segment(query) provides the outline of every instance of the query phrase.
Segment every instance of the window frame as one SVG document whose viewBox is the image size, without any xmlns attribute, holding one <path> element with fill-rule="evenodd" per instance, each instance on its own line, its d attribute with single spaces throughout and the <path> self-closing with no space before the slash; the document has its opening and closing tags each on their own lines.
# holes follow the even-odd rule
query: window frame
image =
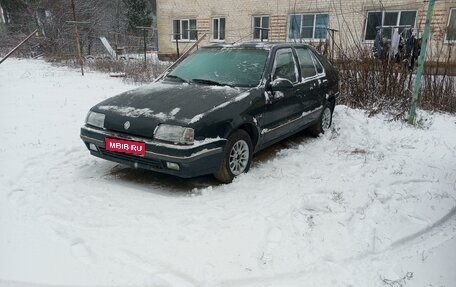
<svg viewBox="0 0 456 287">
<path fill-rule="evenodd" d="M 325 68 L 318 58 L 317 58 L 315 54 L 310 48 L 303 46 L 296 46 L 298 47 L 294 47 L 299 67 L 300 75 L 300 83 L 304 83 L 308 82 L 312 80 L 318 79 L 326 76 L 326 72 Z M 312 61 L 313 66 L 315 70 L 315 75 L 306 77 L 304 77 L 303 72 L 301 67 L 301 63 L 300 58 L 298 52 L 299 49 L 304 50 L 308 52 Z M 317 65 L 321 67 L 322 71 L 318 73 L 318 70 Z"/>
<path fill-rule="evenodd" d="M 328 23 L 326 27 L 324 28 L 329 28 L 329 19 L 330 13 L 328 12 L 321 12 L 309 13 L 305 12 L 307 13 L 294 13 L 288 14 L 287 37 L 287 41 L 292 41 L 296 39 L 290 37 L 291 20 L 292 16 L 301 16 L 301 18 L 299 25 L 299 36 L 301 36 L 302 32 L 302 24 L 303 18 L 302 16 L 307 15 L 311 15 L 313 16 L 312 37 L 313 38 L 302 38 L 300 37 L 295 40 L 300 40 L 301 40 L 313 42 L 325 42 L 327 38 L 328 37 L 322 38 L 315 38 L 316 28 L 317 15 L 327 15 L 328 19 Z"/>
<path fill-rule="evenodd" d="M 173 19 L 171 25 L 172 29 L 171 40 L 173 42 L 177 41 L 175 37 L 179 36 L 178 42 L 196 42 L 198 38 L 198 31 L 195 31 L 195 39 L 192 39 L 192 31 L 189 30 L 185 33 L 187 33 L 187 38 L 185 39 L 182 38 L 183 34 L 182 27 L 183 29 L 183 22 L 187 22 L 188 28 L 189 29 L 191 29 L 191 21 L 195 21 L 195 28 L 197 25 L 197 19 L 195 18 L 185 18 L 181 19 Z M 180 35 L 175 35 L 174 24 L 175 21 L 179 21 L 179 23 Z"/>
<path fill-rule="evenodd" d="M 261 39 L 263 35 L 264 31 L 265 30 L 260 29 L 260 36 L 259 38 L 255 38 L 255 18 L 260 18 L 260 25 L 262 29 L 263 27 L 263 18 L 268 18 L 268 27 L 266 28 L 270 29 L 270 16 L 268 15 L 252 15 L 252 40 L 255 41 L 263 41 L 267 42 L 269 41 L 269 30 L 267 31 L 267 35 L 268 37 L 266 38 Z"/>
<path fill-rule="evenodd" d="M 448 20 L 447 19 L 446 31 L 444 39 L 444 43 L 449 44 L 456 44 L 456 27 L 454 27 L 455 31 L 454 33 L 455 35 L 455 39 L 448 39 L 448 29 L 450 25 L 451 16 L 452 16 L 454 12 L 455 14 L 454 18 L 455 16 L 456 18 L 456 7 L 453 7 L 449 9 Z"/>
<path fill-rule="evenodd" d="M 295 85 L 301 82 L 300 75 L 300 67 L 298 67 L 299 63 L 296 57 L 295 51 L 294 51 L 292 47 L 283 47 L 285 48 L 280 48 L 276 50 L 274 57 L 274 60 L 272 68 L 270 75 L 271 79 L 274 79 L 277 67 L 277 57 L 281 54 L 286 53 L 289 51 L 291 53 L 294 65 L 294 71 L 296 79 L 296 81 L 291 84 Z"/>
<path fill-rule="evenodd" d="M 225 42 L 226 40 L 226 17 L 222 16 L 218 16 L 220 17 L 213 17 L 211 23 L 212 21 L 211 39 L 211 41 L 216 42 Z M 224 28 L 223 26 L 224 34 L 224 38 L 222 39 L 220 39 L 221 29 L 220 30 L 221 24 L 221 19 L 224 19 Z M 215 27 L 214 22 L 216 20 L 218 21 L 217 28 L 217 38 L 214 38 L 214 32 Z"/>
<path fill-rule="evenodd" d="M 418 15 L 418 10 L 408 9 L 404 10 L 370 10 L 366 11 L 367 13 L 365 21 L 365 24 L 363 36 L 363 42 L 368 43 L 372 43 L 375 41 L 375 37 L 374 39 L 366 39 L 366 35 L 368 27 L 368 21 L 369 13 L 382 13 L 381 26 L 385 25 L 383 24 L 385 19 L 385 13 L 398 13 L 398 18 L 397 16 L 396 24 L 392 26 L 391 25 L 385 26 L 383 27 L 390 27 L 399 26 L 403 12 L 415 12 L 415 20 L 413 25 L 412 28 L 416 28 L 417 21 Z"/>
</svg>

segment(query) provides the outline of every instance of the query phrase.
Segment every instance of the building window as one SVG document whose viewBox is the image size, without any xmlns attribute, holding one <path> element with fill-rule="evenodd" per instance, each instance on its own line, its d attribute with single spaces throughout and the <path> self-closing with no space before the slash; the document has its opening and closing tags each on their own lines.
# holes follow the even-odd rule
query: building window
<svg viewBox="0 0 456 287">
<path fill-rule="evenodd" d="M 254 16 L 253 19 L 253 26 L 252 24 L 253 30 L 253 39 L 256 40 L 268 40 L 269 24 L 269 16 Z"/>
<path fill-rule="evenodd" d="M 172 39 L 174 40 L 187 41 L 192 41 L 197 40 L 196 19 L 181 19 L 179 20 L 173 20 L 173 35 Z"/>
<path fill-rule="evenodd" d="M 456 8 L 454 8 L 450 10 L 450 13 L 448 23 L 446 38 L 446 41 L 451 42 L 456 42 Z"/>
<path fill-rule="evenodd" d="M 225 40 L 225 18 L 213 18 L 212 36 L 214 41 L 215 40 L 221 41 Z"/>
<path fill-rule="evenodd" d="M 289 31 L 288 36 L 289 40 L 297 40 L 301 39 L 308 40 L 317 40 L 326 39 L 328 25 L 329 19 L 329 14 L 325 13 L 321 13 L 319 14 L 293 14 L 289 16 Z"/>
<path fill-rule="evenodd" d="M 396 26 L 409 26 L 413 29 L 415 26 L 417 11 L 369 11 L 367 16 L 367 20 L 364 40 L 375 40 L 376 35 L 378 30 L 377 27 L 383 27 L 383 36 L 389 39 L 391 39 L 393 28 Z M 400 33 L 407 27 L 399 27 L 399 33 Z"/>
</svg>

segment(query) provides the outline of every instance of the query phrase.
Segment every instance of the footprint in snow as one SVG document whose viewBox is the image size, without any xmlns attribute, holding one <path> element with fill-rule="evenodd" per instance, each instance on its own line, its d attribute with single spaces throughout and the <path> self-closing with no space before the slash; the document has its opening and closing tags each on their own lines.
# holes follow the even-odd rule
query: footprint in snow
<svg viewBox="0 0 456 287">
<path fill-rule="evenodd" d="M 278 245 L 282 238 L 282 231 L 279 227 L 274 227 L 268 232 L 267 237 L 267 241 L 264 248 L 263 252 L 259 260 L 260 265 L 267 265 L 273 262 L 273 255 L 274 251 Z"/>
<path fill-rule="evenodd" d="M 12 202 L 20 206 L 21 206 L 24 204 L 25 196 L 25 190 L 21 188 L 14 188 L 14 189 L 10 191 L 7 195 L 7 200 Z"/>
<path fill-rule="evenodd" d="M 82 262 L 86 264 L 93 264 L 95 260 L 95 257 L 93 253 L 83 240 L 76 240 L 71 246 L 71 251 L 74 257 Z"/>
</svg>

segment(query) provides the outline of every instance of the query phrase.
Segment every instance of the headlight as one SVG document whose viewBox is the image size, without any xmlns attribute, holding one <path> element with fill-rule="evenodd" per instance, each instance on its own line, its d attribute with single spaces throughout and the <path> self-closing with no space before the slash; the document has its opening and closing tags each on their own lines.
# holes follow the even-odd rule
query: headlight
<svg viewBox="0 0 456 287">
<path fill-rule="evenodd" d="M 94 127 L 104 128 L 105 115 L 103 114 L 91 111 L 89 111 L 88 115 L 87 113 L 86 123 L 89 125 L 96 126 Z"/>
<path fill-rule="evenodd" d="M 194 130 L 191 128 L 184 127 L 164 124 L 160 124 L 157 128 L 154 133 L 155 139 L 176 143 L 183 144 L 192 144 L 194 141 Z"/>
</svg>

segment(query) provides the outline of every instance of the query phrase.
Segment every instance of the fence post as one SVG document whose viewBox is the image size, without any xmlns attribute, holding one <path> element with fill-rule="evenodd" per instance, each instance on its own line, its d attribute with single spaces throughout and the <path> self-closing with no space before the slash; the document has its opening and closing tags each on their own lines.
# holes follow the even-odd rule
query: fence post
<svg viewBox="0 0 456 287">
<path fill-rule="evenodd" d="M 76 15 L 75 8 L 74 0 L 71 0 L 71 4 L 73 17 L 75 34 L 76 39 L 77 47 L 78 54 L 82 77 L 84 75 L 83 61 L 81 53 L 80 40 L 77 25 Z"/>
</svg>

